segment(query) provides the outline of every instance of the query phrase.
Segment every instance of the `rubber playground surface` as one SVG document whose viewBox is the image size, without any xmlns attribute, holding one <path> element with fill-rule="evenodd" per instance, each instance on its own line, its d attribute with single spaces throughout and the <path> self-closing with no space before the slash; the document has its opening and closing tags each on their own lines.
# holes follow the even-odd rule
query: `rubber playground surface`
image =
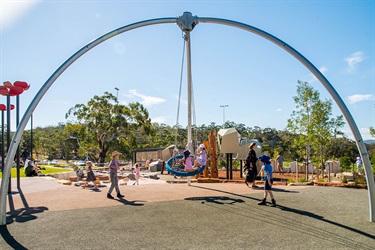
<svg viewBox="0 0 375 250">
<path fill-rule="evenodd" d="M 125 198 L 112 200 L 106 198 L 108 187 L 102 187 L 96 190 L 59 184 L 50 177 L 21 178 L 21 189 L 16 188 L 16 180 L 12 178 L 12 193 L 8 195 L 7 214 L 7 225 L 1 227 L 0 249 L 304 249 L 375 249 L 375 222 L 369 222 L 368 193 L 366 189 L 310 186 L 273 186 L 277 207 L 262 206 L 256 205 L 263 198 L 263 189 L 249 189 L 245 184 L 215 183 L 169 184 L 165 180 L 173 180 L 173 176 L 160 176 L 161 180 L 141 180 L 139 185 L 119 186 Z"/>
</svg>

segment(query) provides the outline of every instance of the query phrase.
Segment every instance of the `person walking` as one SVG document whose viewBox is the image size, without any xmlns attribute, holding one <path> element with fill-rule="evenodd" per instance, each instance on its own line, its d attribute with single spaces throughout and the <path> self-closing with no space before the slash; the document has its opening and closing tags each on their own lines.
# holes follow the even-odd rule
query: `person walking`
<svg viewBox="0 0 375 250">
<path fill-rule="evenodd" d="M 254 148 L 256 145 L 253 141 L 249 146 L 249 150 L 247 158 L 246 158 L 244 171 L 246 174 L 245 183 L 249 188 L 249 183 L 253 184 L 252 185 L 252 188 L 258 188 L 257 184 L 256 186 L 255 183 L 255 178 L 258 173 L 256 163 L 258 159 L 255 152 Z"/>
<path fill-rule="evenodd" d="M 261 202 L 258 203 L 258 205 L 267 205 L 266 200 L 269 193 L 271 200 L 272 203 L 268 206 L 272 207 L 276 207 L 276 202 L 274 198 L 273 194 L 271 190 L 273 182 L 272 170 L 272 166 L 270 161 L 270 157 L 269 156 L 264 154 L 264 155 L 259 158 L 259 159 L 264 165 L 264 179 L 265 183 L 264 188 L 264 196 Z"/>
<path fill-rule="evenodd" d="M 98 187 L 96 183 L 95 184 L 96 178 L 96 177 L 92 169 L 92 167 L 93 165 L 91 161 L 87 161 L 86 164 L 87 165 L 86 170 L 87 174 L 86 181 L 85 180 L 83 188 L 86 188 L 86 186 L 89 182 L 93 182 L 94 184 L 94 188 L 97 189 L 98 189 Z"/>
<path fill-rule="evenodd" d="M 110 170 L 110 177 L 111 185 L 109 189 L 107 194 L 107 198 L 111 199 L 115 199 L 114 198 L 111 194 L 114 188 L 116 190 L 118 199 L 119 198 L 123 198 L 125 196 L 121 194 L 120 191 L 118 183 L 118 178 L 117 173 L 120 163 L 118 162 L 120 153 L 118 151 L 114 151 L 112 154 L 112 159 L 109 166 Z"/>
<path fill-rule="evenodd" d="M 284 157 L 282 153 L 280 152 L 276 159 L 278 171 L 280 176 L 281 175 L 283 174 L 283 167 Z"/>
</svg>

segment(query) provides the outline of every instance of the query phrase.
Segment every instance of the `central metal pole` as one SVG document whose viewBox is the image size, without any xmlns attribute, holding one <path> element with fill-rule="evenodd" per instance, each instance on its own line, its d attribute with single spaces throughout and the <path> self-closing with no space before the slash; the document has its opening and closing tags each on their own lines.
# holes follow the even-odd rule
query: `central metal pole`
<svg viewBox="0 0 375 250">
<path fill-rule="evenodd" d="M 191 61 L 191 59 L 190 32 L 186 30 L 185 35 L 186 50 L 187 64 L 187 86 L 188 98 L 187 96 L 188 102 L 188 130 L 187 137 L 188 142 L 187 145 L 187 149 L 191 152 L 193 152 L 192 137 L 191 125 L 192 121 L 191 115 L 192 95 L 191 87 L 192 85 Z"/>
</svg>

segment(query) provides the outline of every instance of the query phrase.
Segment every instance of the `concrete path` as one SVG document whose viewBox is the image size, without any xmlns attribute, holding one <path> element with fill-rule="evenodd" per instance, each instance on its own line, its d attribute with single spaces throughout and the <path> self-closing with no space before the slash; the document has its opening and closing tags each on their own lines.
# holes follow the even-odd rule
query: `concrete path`
<svg viewBox="0 0 375 250">
<path fill-rule="evenodd" d="M 260 189 L 250 189 L 243 184 L 193 183 L 190 187 L 186 184 L 166 184 L 164 180 L 174 178 L 170 176 L 162 176 L 161 180 L 142 180 L 139 185 L 120 186 L 121 192 L 125 195 L 124 199 L 110 200 L 106 198 L 107 187 L 94 190 L 58 184 L 50 177 L 21 178 L 21 190 L 15 189 L 15 182 L 7 205 L 8 217 L 8 224 L 0 228 L 1 232 L 0 249 L 280 249 L 375 249 L 375 223 L 369 222 L 369 215 L 367 190 L 331 187 L 295 186 L 274 186 L 274 194 L 278 204 L 276 208 L 257 205 L 264 192 Z"/>
</svg>

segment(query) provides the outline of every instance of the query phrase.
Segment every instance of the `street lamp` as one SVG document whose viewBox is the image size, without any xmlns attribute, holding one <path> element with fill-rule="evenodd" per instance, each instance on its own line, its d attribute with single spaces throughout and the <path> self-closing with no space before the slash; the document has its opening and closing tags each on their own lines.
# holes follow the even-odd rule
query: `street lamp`
<svg viewBox="0 0 375 250">
<path fill-rule="evenodd" d="M 219 106 L 223 108 L 223 127 L 225 123 L 225 108 L 230 106 L 228 105 L 221 105 Z"/>
<path fill-rule="evenodd" d="M 118 102 L 118 94 L 119 88 L 115 87 L 115 89 L 117 92 L 116 98 L 117 100 L 117 104 Z"/>
</svg>

